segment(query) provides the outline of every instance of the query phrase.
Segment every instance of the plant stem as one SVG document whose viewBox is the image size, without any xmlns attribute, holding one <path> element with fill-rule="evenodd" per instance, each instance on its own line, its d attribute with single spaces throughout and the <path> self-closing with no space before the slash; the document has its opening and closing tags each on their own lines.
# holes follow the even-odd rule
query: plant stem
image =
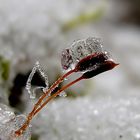
<svg viewBox="0 0 140 140">
<path fill-rule="evenodd" d="M 54 94 L 52 96 L 48 97 L 46 101 L 34 112 L 34 115 L 36 115 L 48 102 L 53 99 L 63 91 L 69 87 L 83 79 L 83 77 L 79 77 L 79 78 L 71 82 L 63 87 Z"/>
<path fill-rule="evenodd" d="M 52 92 L 55 88 L 55 87 L 61 83 L 62 81 L 63 83 L 63 80 L 74 72 L 75 72 L 75 68 L 74 70 L 71 70 L 58 79 L 46 92 L 46 93 L 42 95 L 34 106 L 34 107 L 30 113 L 28 114 L 26 122 L 25 122 L 21 128 L 16 131 L 15 132 L 16 136 L 20 136 L 23 132 L 24 131 L 25 131 L 28 126 L 29 126 L 30 122 L 36 113 L 35 113 L 38 107 L 38 105 L 39 107 L 44 98 L 48 96 L 48 94 Z"/>
</svg>

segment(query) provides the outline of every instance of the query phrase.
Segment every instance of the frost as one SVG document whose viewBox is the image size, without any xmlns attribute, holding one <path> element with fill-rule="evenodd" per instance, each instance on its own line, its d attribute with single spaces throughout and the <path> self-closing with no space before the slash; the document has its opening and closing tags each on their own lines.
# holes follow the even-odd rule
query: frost
<svg viewBox="0 0 140 140">
<path fill-rule="evenodd" d="M 16 115 L 12 112 L 13 111 L 6 106 L 7 105 L 0 104 L 0 140 L 29 140 L 31 136 L 31 130 L 30 126 L 20 137 L 15 137 L 14 133 L 15 131 L 16 130 L 20 128 L 25 121 L 26 120 L 26 116 L 22 115 L 20 115 L 14 116 Z"/>
<path fill-rule="evenodd" d="M 3 124 L 9 121 L 9 120 L 14 118 L 15 116 L 11 109 L 9 109 L 6 105 L 2 104 L 0 104 L 0 123 Z"/>
<path fill-rule="evenodd" d="M 99 38 L 91 37 L 89 37 L 89 38 L 81 40 L 80 40 L 73 42 L 73 43 L 70 48 L 68 48 L 62 51 L 61 59 L 61 63 L 62 67 L 64 70 L 73 69 L 74 67 L 79 61 L 80 60 L 89 55 L 96 53 L 104 52 L 102 45 L 102 44 Z"/>
<path fill-rule="evenodd" d="M 69 68 L 71 71 L 78 72 L 82 72 L 83 74 L 82 78 L 87 79 L 91 78 L 101 73 L 112 69 L 118 65 L 120 64 L 114 62 L 114 61 L 107 52 L 103 49 L 102 44 L 99 38 L 91 37 L 88 38 L 84 40 L 79 40 L 74 42 L 69 49 L 65 49 L 62 53 L 61 61 L 62 67 L 65 70 L 69 71 Z"/>
<path fill-rule="evenodd" d="M 25 122 L 26 118 L 24 115 L 20 115 L 16 116 L 14 119 L 8 120 L 10 121 L 2 125 L 0 125 L 0 139 L 3 140 L 29 140 L 31 136 L 31 132 L 30 128 L 31 129 L 30 127 L 27 129 L 26 130 L 21 136 L 17 137 L 16 137 L 14 132 L 21 127 L 24 122 Z"/>
<path fill-rule="evenodd" d="M 72 56 L 69 49 L 66 49 L 62 51 L 61 60 L 61 64 L 63 69 L 65 70 L 69 69 L 72 64 L 74 63 L 73 60 Z"/>
<path fill-rule="evenodd" d="M 35 64 L 35 65 L 32 70 L 29 76 L 26 84 L 26 88 L 29 94 L 31 99 L 34 99 L 36 96 L 36 92 L 38 89 L 42 89 L 43 93 L 44 92 L 48 89 L 49 85 L 48 82 L 48 78 L 44 71 L 40 66 L 39 62 L 37 61 Z M 33 77 L 37 70 L 38 70 L 38 71 L 40 74 L 43 79 L 44 77 L 45 83 L 45 87 L 36 87 L 35 90 L 34 88 L 32 92 L 31 89 L 31 82 Z"/>
<path fill-rule="evenodd" d="M 87 50 L 85 48 L 86 44 L 85 44 L 84 40 L 80 40 L 76 41 L 72 44 L 70 49 L 71 51 L 72 56 L 75 62 L 77 60 L 78 61 L 89 54 L 88 52 L 87 54 Z"/>
<path fill-rule="evenodd" d="M 92 53 L 99 52 L 103 52 L 104 51 L 103 48 L 102 43 L 100 38 L 90 37 L 86 39 L 86 45 L 88 49 L 89 47 L 92 51 Z"/>
</svg>

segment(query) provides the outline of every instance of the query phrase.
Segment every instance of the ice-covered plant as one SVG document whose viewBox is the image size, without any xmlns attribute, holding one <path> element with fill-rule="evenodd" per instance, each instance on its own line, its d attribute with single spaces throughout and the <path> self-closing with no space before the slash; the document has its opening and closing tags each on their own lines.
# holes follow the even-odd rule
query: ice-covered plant
<svg viewBox="0 0 140 140">
<path fill-rule="evenodd" d="M 21 136 L 17 138 L 16 136 L 15 138 L 15 131 L 21 127 L 24 123 L 26 120 L 26 116 L 24 115 L 15 115 L 13 111 L 7 106 L 3 104 L 0 103 L 0 140 L 29 140 L 31 136 L 31 127 L 28 127 Z"/>
<path fill-rule="evenodd" d="M 34 106 L 31 112 L 29 113 L 25 122 L 21 127 L 21 128 L 16 131 L 15 132 L 15 136 L 20 136 L 26 129 L 29 126 L 30 122 L 33 118 L 49 101 L 53 99 L 57 96 L 63 91 L 74 84 L 82 80 L 91 78 L 101 73 L 112 69 L 116 66 L 118 65 L 111 57 L 107 51 L 105 51 L 99 38 L 91 37 L 88 38 L 83 40 L 81 40 L 75 41 L 71 46 L 70 48 L 65 48 L 62 52 L 61 60 L 62 68 L 67 72 L 62 76 L 53 84 L 49 87 L 48 84 L 48 78 L 41 67 L 40 68 L 39 62 L 36 62 L 35 67 L 34 65 L 33 69 L 28 78 L 26 88 L 31 98 L 35 98 L 36 88 L 32 91 L 31 88 L 31 84 L 32 76 L 33 78 L 35 72 L 38 70 L 41 76 L 44 77 L 46 86 L 44 87 L 36 87 L 42 89 L 43 93 L 43 95 L 39 98 L 37 102 Z M 66 78 L 72 74 L 77 72 L 82 74 L 81 75 L 81 76 L 73 81 L 60 88 L 58 91 L 54 92 L 55 88 Z"/>
</svg>

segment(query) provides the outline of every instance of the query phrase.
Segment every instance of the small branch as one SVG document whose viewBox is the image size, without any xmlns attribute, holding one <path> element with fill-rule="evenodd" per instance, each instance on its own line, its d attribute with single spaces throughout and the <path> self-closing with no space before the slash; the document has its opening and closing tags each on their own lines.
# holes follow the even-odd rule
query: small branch
<svg viewBox="0 0 140 140">
<path fill-rule="evenodd" d="M 75 68 L 74 70 L 72 70 L 68 72 L 61 77 L 47 90 L 45 94 L 42 95 L 34 106 L 33 110 L 29 113 L 27 117 L 27 121 L 25 122 L 21 128 L 16 131 L 15 130 L 15 135 L 18 136 L 20 136 L 23 132 L 24 131 L 25 131 L 27 127 L 28 127 L 30 122 L 34 116 L 37 112 L 38 108 L 41 104 L 41 103 L 45 97 L 47 97 L 49 94 L 50 93 L 54 90 L 56 86 L 60 84 L 62 82 L 63 82 L 64 79 L 74 72 L 75 72 Z M 54 95 L 50 96 L 51 97 Z M 48 98 L 49 100 L 49 97 Z"/>
<path fill-rule="evenodd" d="M 71 82 L 63 87 L 54 94 L 52 96 L 48 97 L 46 101 L 34 112 L 34 115 L 36 115 L 47 103 L 58 95 L 63 91 L 69 87 L 83 79 L 83 77 L 81 77 Z"/>
</svg>

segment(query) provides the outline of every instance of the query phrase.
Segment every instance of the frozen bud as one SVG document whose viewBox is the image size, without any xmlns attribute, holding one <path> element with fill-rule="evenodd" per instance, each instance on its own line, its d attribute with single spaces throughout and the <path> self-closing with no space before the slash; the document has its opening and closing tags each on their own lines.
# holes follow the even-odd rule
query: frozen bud
<svg viewBox="0 0 140 140">
<path fill-rule="evenodd" d="M 85 40 L 81 40 L 75 41 L 73 42 L 70 48 L 65 49 L 62 51 L 61 60 L 61 64 L 63 69 L 65 70 L 74 69 L 76 64 L 82 59 L 83 59 L 88 56 L 91 55 L 96 54 L 94 53 L 99 53 L 103 52 L 103 50 L 101 42 L 99 38 L 91 37 L 90 37 Z"/>
<path fill-rule="evenodd" d="M 76 68 L 75 66 L 76 71 L 80 72 L 84 72 L 88 71 L 95 70 L 98 66 L 99 65 L 107 60 L 105 53 L 95 53 L 93 54 L 88 56 L 79 61 L 79 62 L 76 66 Z"/>
<path fill-rule="evenodd" d="M 84 73 L 84 77 L 90 78 L 102 72 L 109 70 L 113 68 L 117 65 L 113 60 L 108 52 L 104 50 L 100 39 L 98 38 L 92 37 L 90 37 L 85 40 L 79 40 L 74 42 L 69 49 L 66 49 L 63 51 L 61 60 L 63 69 L 67 70 L 72 64 L 74 67 L 75 72 L 82 72 Z M 92 73 L 92 75 L 91 72 L 93 72 L 94 72 L 94 74 Z M 90 72 L 90 73 L 86 74 L 88 72 Z"/>
</svg>

